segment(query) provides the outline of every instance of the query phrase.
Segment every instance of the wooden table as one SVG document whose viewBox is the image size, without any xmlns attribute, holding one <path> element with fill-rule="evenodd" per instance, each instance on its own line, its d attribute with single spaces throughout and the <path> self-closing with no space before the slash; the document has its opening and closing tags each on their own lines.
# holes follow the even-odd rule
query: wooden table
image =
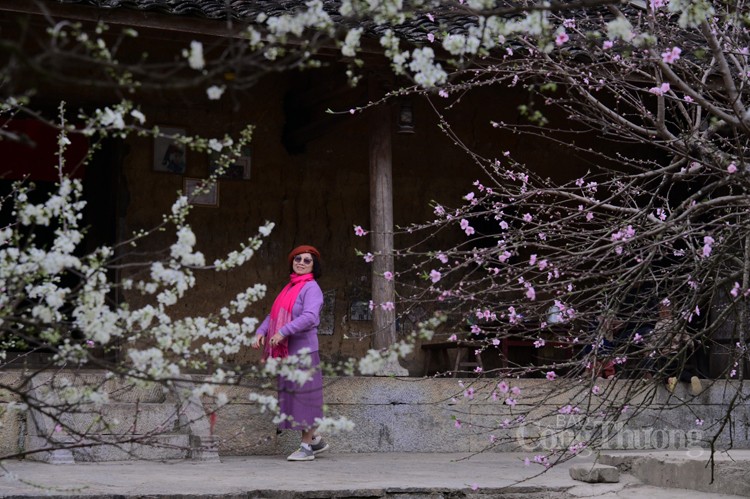
<svg viewBox="0 0 750 499">
<path fill-rule="evenodd" d="M 428 376 L 435 372 L 440 373 L 440 367 L 444 368 L 444 373 L 450 372 L 451 364 L 448 349 L 458 349 L 453 365 L 452 376 L 457 377 L 459 373 L 469 367 L 474 371 L 478 368 L 485 369 L 481 352 L 488 353 L 489 349 L 496 350 L 500 358 L 500 368 L 509 369 L 509 356 L 512 347 L 527 347 L 535 349 L 535 363 L 539 363 L 538 350 L 535 346 L 536 339 L 520 337 L 520 333 L 527 333 L 533 329 L 533 325 L 526 324 L 507 329 L 499 340 L 499 346 L 493 346 L 488 340 L 495 336 L 490 333 L 485 333 L 472 340 L 462 340 L 426 343 L 420 347 L 425 353 L 423 375 Z M 569 342 L 552 339 L 548 339 L 550 335 L 559 337 L 570 332 L 568 328 L 559 326 L 548 327 L 544 329 L 539 329 L 539 337 L 545 337 L 545 346 L 559 347 L 572 350 L 572 346 Z"/>
</svg>

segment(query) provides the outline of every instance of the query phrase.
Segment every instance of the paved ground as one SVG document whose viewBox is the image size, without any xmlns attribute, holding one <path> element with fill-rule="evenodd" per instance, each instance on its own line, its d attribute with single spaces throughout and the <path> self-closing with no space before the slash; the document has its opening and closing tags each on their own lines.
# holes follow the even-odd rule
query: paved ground
<svg viewBox="0 0 750 499">
<path fill-rule="evenodd" d="M 632 475 L 623 472 L 620 482 L 615 484 L 587 484 L 571 480 L 568 469 L 574 464 L 593 463 L 593 456 L 578 458 L 543 472 L 544 468 L 538 465 L 524 466 L 524 454 L 490 453 L 480 455 L 423 453 L 339 454 L 330 452 L 319 455 L 314 462 L 293 463 L 276 456 L 223 457 L 221 463 L 181 462 L 145 462 L 87 463 L 68 465 L 52 465 L 27 461 L 9 461 L 4 463 L 4 474 L 0 482 L 0 497 L 75 497 L 117 499 L 141 497 L 182 498 L 220 497 L 227 498 L 317 498 L 334 497 L 401 498 L 516 497 L 521 493 L 526 498 L 589 497 L 669 499 L 741 497 L 673 488 L 662 488 L 645 485 Z M 687 457 L 674 451 L 664 462 L 679 464 Z M 750 452 L 746 451 L 740 458 L 750 460 Z"/>
</svg>

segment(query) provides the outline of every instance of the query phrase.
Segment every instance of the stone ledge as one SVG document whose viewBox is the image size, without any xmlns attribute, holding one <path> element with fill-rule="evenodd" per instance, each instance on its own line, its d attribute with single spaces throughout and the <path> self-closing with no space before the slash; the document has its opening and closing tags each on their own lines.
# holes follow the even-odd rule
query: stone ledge
<svg viewBox="0 0 750 499">
<path fill-rule="evenodd" d="M 569 468 L 570 475 L 574 480 L 581 481 L 588 483 L 615 483 L 619 482 L 620 476 L 620 472 L 618 468 L 614 466 L 602 465 L 598 464 L 592 465 L 580 464 L 582 465 L 574 465 Z"/>
</svg>

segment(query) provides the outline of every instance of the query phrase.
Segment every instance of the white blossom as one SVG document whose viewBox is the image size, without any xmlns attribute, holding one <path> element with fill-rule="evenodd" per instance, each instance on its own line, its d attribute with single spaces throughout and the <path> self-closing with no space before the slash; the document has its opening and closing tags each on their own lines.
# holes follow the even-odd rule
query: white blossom
<svg viewBox="0 0 750 499">
<path fill-rule="evenodd" d="M 202 70 L 205 66 L 205 62 L 203 50 L 203 46 L 201 42 L 193 40 L 190 44 L 190 50 L 183 50 L 183 57 L 186 57 L 188 59 L 188 63 L 191 68 L 195 70 Z"/>
</svg>

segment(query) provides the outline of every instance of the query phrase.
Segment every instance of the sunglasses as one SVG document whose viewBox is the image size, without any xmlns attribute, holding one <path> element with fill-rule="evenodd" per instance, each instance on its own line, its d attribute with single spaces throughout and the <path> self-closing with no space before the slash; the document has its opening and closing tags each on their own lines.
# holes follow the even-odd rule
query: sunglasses
<svg viewBox="0 0 750 499">
<path fill-rule="evenodd" d="M 296 256 L 295 258 L 294 256 L 294 262 L 298 263 L 302 262 L 306 265 L 308 265 L 312 263 L 314 261 L 310 258 L 304 258 L 300 256 Z"/>
</svg>

